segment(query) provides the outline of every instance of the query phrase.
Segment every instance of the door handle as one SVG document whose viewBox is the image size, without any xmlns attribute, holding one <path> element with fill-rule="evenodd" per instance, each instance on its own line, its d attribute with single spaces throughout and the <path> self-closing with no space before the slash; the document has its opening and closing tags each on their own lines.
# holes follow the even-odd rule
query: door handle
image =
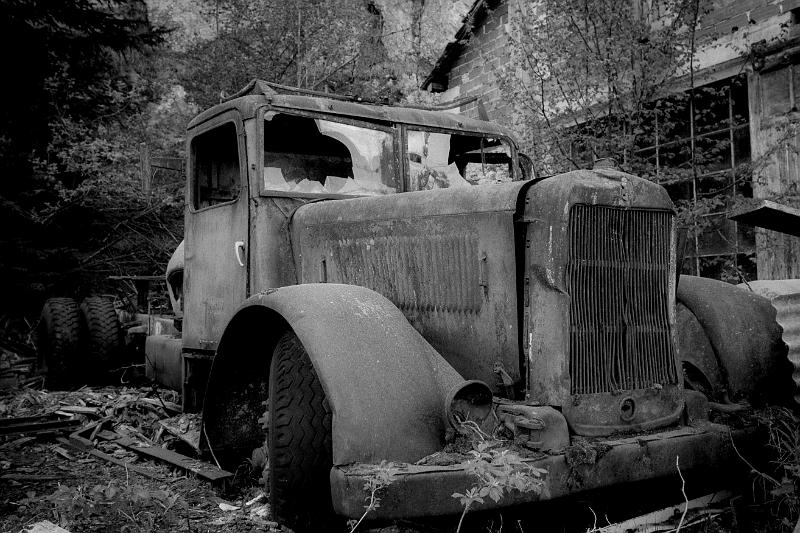
<svg viewBox="0 0 800 533">
<path fill-rule="evenodd" d="M 246 244 L 242 241 L 236 241 L 234 244 L 234 250 L 237 261 L 240 267 L 244 267 L 245 265 L 240 252 L 243 252 Z"/>
</svg>

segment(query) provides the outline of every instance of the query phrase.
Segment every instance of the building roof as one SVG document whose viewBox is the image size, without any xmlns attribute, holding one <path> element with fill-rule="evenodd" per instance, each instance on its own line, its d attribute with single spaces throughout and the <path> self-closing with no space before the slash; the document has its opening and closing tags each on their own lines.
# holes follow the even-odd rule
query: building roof
<svg viewBox="0 0 800 533">
<path fill-rule="evenodd" d="M 284 86 L 260 80 L 253 80 L 250 84 L 226 101 L 201 113 L 190 122 L 187 128 L 191 129 L 212 117 L 232 109 L 237 109 L 246 117 L 252 116 L 256 107 L 267 103 L 274 108 L 295 109 L 322 113 L 381 123 L 396 123 L 439 128 L 513 138 L 512 132 L 506 128 L 492 122 L 470 118 L 442 110 L 458 107 L 476 98 L 464 99 L 439 106 L 420 108 L 409 106 L 395 106 L 378 103 L 363 103 L 347 97 Z"/>
<path fill-rule="evenodd" d="M 421 85 L 421 89 L 427 89 L 434 82 L 443 77 L 446 77 L 449 70 L 453 63 L 458 57 L 470 39 L 476 22 L 478 22 L 488 9 L 495 7 L 502 0 L 476 0 L 462 20 L 462 24 L 456 33 L 454 39 L 447 44 L 442 54 L 439 58 L 428 76 Z"/>
</svg>

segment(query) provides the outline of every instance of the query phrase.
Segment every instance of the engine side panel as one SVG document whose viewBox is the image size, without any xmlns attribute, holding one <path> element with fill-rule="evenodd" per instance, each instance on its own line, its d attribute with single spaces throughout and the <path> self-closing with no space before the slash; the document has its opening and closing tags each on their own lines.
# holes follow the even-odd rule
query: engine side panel
<svg viewBox="0 0 800 533">
<path fill-rule="evenodd" d="M 520 381 L 516 262 L 514 232 L 514 217 L 518 193 L 525 183 L 511 186 L 452 189 L 403 194 L 401 198 L 374 198 L 312 204 L 297 211 L 293 226 L 293 238 L 302 283 L 327 282 L 359 285 L 373 289 L 391 300 L 430 344 L 466 379 L 478 379 L 490 384 L 498 382 L 493 369 L 499 362 L 514 381 Z"/>
</svg>

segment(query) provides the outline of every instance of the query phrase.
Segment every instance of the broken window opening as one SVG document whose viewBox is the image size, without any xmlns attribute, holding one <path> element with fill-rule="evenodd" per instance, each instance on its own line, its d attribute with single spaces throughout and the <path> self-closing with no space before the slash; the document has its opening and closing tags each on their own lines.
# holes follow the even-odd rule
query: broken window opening
<svg viewBox="0 0 800 533">
<path fill-rule="evenodd" d="M 238 197 L 241 186 L 238 138 L 235 123 L 229 122 L 211 130 L 200 134 L 194 137 L 191 142 L 191 150 L 192 172 L 194 183 L 193 206 L 196 210 L 232 201 Z"/>
<path fill-rule="evenodd" d="M 325 120 L 285 114 L 273 114 L 264 118 L 264 146 L 263 189 L 265 193 L 279 192 L 303 195 L 312 194 L 358 196 L 373 196 L 395 193 L 399 190 L 394 162 L 393 138 L 391 134 L 380 130 Z"/>
<path fill-rule="evenodd" d="M 507 143 L 499 139 L 479 136 L 462 135 L 409 129 L 406 136 L 408 167 L 409 190 L 414 191 L 469 186 L 512 181 L 513 177 L 511 148 Z"/>
</svg>

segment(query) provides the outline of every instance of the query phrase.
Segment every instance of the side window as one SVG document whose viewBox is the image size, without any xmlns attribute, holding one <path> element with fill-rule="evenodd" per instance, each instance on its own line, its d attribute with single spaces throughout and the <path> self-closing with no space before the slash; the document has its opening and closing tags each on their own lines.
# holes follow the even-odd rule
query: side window
<svg viewBox="0 0 800 533">
<path fill-rule="evenodd" d="M 409 175 L 409 185 L 408 190 L 413 191 L 467 186 L 513 180 L 511 149 L 504 141 L 488 137 L 452 134 L 408 129 L 406 141 Z"/>
<path fill-rule="evenodd" d="M 229 122 L 194 137 L 191 142 L 191 154 L 193 165 L 193 208 L 199 209 L 230 201 L 237 198 L 241 187 L 237 131 L 234 123 Z"/>
</svg>

